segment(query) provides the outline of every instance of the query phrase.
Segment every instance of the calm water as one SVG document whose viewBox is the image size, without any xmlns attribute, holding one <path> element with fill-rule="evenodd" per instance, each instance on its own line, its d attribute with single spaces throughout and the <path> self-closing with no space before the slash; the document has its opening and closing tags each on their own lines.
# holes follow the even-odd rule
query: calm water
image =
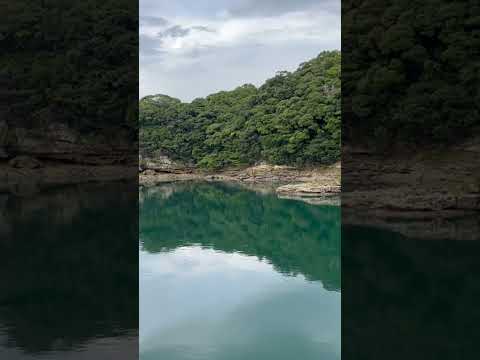
<svg viewBox="0 0 480 360">
<path fill-rule="evenodd" d="M 0 359 L 23 360 L 137 359 L 139 340 L 142 359 L 176 360 L 189 359 L 227 360 L 340 359 L 340 210 L 336 207 L 316 206 L 218 185 L 165 186 L 140 192 L 140 253 L 138 239 L 138 191 L 109 183 L 105 186 L 80 186 L 29 196 L 0 196 Z M 418 240 L 381 230 L 344 226 L 342 230 L 342 359 L 357 359 L 360 353 L 367 359 L 475 359 L 479 353 L 477 337 L 480 321 L 480 261 L 480 241 Z M 139 307 L 141 324 L 138 336 Z M 140 280 L 140 307 L 138 296 Z"/>
<path fill-rule="evenodd" d="M 292 200 L 281 200 L 272 195 L 262 194 L 223 185 L 201 184 L 186 184 L 177 186 L 168 185 L 140 192 L 140 359 L 145 360 L 155 359 L 176 360 L 279 360 L 286 359 L 319 360 L 340 359 L 340 307 L 341 303 L 340 282 L 340 209 L 333 206 L 315 206 Z"/>
<path fill-rule="evenodd" d="M 57 359 L 77 360 L 82 359 L 138 359 L 138 257 L 137 188 L 131 189 L 119 184 L 109 184 L 104 186 L 91 186 L 71 187 L 28 196 L 0 195 L 0 359 L 10 360 Z"/>
<path fill-rule="evenodd" d="M 480 298 L 480 240 L 424 239 L 407 238 L 399 234 L 377 229 L 352 226 L 343 226 L 342 231 L 342 340 L 343 346 L 342 360 L 373 359 L 403 360 L 408 359 L 435 360 L 466 360 L 479 358 L 480 308 L 477 302 Z"/>
</svg>

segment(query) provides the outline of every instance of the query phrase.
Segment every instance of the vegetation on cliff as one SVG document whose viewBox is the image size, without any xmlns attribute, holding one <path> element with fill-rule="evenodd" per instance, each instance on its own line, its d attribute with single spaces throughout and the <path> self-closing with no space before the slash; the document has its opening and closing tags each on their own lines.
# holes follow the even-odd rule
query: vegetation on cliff
<svg viewBox="0 0 480 360">
<path fill-rule="evenodd" d="M 145 153 L 160 152 L 172 158 L 205 168 L 216 169 L 235 166 L 249 165 L 261 160 L 276 164 L 306 165 L 311 164 L 331 164 L 340 158 L 341 127 L 340 88 L 340 71 L 341 55 L 339 51 L 322 52 L 318 57 L 300 65 L 295 72 L 282 71 L 258 88 L 249 84 L 241 86 L 232 91 L 223 91 L 188 103 L 163 95 L 147 96 L 140 101 L 140 136 L 141 152 Z"/>
</svg>

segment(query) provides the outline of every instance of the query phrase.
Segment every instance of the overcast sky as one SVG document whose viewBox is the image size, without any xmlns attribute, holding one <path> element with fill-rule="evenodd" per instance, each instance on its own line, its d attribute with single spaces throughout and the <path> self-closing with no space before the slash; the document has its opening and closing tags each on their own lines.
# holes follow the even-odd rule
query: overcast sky
<svg viewBox="0 0 480 360">
<path fill-rule="evenodd" d="M 281 70 L 295 70 L 300 63 L 314 57 L 322 50 L 340 49 L 340 0 L 140 0 L 140 97 L 155 94 L 165 94 L 187 101 L 222 90 L 229 90 L 246 83 L 251 83 L 258 86 Z"/>
</svg>

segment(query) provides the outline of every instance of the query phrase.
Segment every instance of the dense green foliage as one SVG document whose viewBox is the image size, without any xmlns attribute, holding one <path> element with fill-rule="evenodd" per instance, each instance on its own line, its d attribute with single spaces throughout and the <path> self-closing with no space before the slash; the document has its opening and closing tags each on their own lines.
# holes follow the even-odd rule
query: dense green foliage
<svg viewBox="0 0 480 360">
<path fill-rule="evenodd" d="M 341 135 L 340 102 L 340 71 L 341 55 L 339 51 L 322 52 L 317 58 L 300 65 L 296 72 L 280 72 L 259 88 L 247 84 L 230 91 L 224 91 L 187 103 L 162 95 L 147 96 L 140 101 L 140 134 L 141 152 L 148 153 L 158 150 L 167 156 L 206 168 L 219 168 L 246 165 L 261 160 L 276 164 L 329 164 L 339 159 Z"/>
<path fill-rule="evenodd" d="M 480 124 L 480 19 L 480 7 L 477 1 L 425 0 L 355 0 L 342 2 L 342 86 L 343 103 L 342 108 L 345 140 L 359 143 L 361 134 L 376 143 L 384 142 L 387 147 L 398 141 L 425 144 L 459 138 L 469 133 L 471 128 Z"/>
<path fill-rule="evenodd" d="M 138 82 L 138 3 L 127 0 L 89 0 L 74 2 L 63 0 L 18 0 L 1 5 L 3 20 L 0 26 L 0 45 L 2 52 L 0 59 L 0 78 L 2 103 L 9 103 L 5 117 L 13 126 L 21 122 L 37 127 L 49 121 L 62 122 L 81 129 L 115 125 L 126 125 L 135 129 L 137 125 Z"/>
</svg>

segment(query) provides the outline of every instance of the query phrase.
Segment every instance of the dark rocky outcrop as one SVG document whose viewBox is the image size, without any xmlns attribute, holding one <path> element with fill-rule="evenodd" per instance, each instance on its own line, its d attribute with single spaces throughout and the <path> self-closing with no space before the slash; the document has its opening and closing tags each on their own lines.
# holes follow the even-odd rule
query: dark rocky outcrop
<svg viewBox="0 0 480 360">
<path fill-rule="evenodd" d="M 411 211 L 468 210 L 480 210 L 480 137 L 475 136 L 457 145 L 441 149 L 437 148 L 405 151 L 388 157 L 383 157 L 379 154 L 356 151 L 352 149 L 344 149 L 343 164 L 343 202 L 345 206 L 354 208 L 385 209 Z"/>
<path fill-rule="evenodd" d="M 2 131 L 0 129 L 0 140 L 4 137 L 3 146 L 7 154 L 11 157 L 22 155 L 30 156 L 45 160 L 66 162 L 79 164 L 102 165 L 123 163 L 134 160 L 135 150 L 131 148 L 134 143 L 131 139 L 132 132 L 125 128 L 101 128 L 88 131 L 82 131 L 61 123 L 51 123 L 45 126 L 32 128 L 17 126 L 5 126 L 3 130 L 5 134 L 1 135 Z"/>
<path fill-rule="evenodd" d="M 18 156 L 14 158 L 9 161 L 9 165 L 13 167 L 14 168 L 20 168 L 35 169 L 43 167 L 43 163 L 35 158 L 29 156 L 23 155 L 22 156 Z"/>
<path fill-rule="evenodd" d="M 43 124 L 36 122 L 28 126 L 27 122 L 11 123 L 4 120 L 0 122 L 0 192 L 8 192 L 20 194 L 35 192 L 45 187 L 63 184 L 72 184 L 89 182 L 118 180 L 137 177 L 137 141 L 134 137 L 135 133 L 132 129 L 125 127 L 106 127 L 95 129 L 83 130 L 79 127 L 70 126 L 60 122 L 52 122 Z"/>
<path fill-rule="evenodd" d="M 367 225 L 389 229 L 411 237 L 434 239 L 478 239 L 479 228 L 478 215 L 480 208 L 480 136 L 474 135 L 469 138 L 449 147 L 414 148 L 402 147 L 387 156 L 365 148 L 359 149 L 344 148 L 342 182 L 343 221 L 348 224 Z"/>
</svg>

